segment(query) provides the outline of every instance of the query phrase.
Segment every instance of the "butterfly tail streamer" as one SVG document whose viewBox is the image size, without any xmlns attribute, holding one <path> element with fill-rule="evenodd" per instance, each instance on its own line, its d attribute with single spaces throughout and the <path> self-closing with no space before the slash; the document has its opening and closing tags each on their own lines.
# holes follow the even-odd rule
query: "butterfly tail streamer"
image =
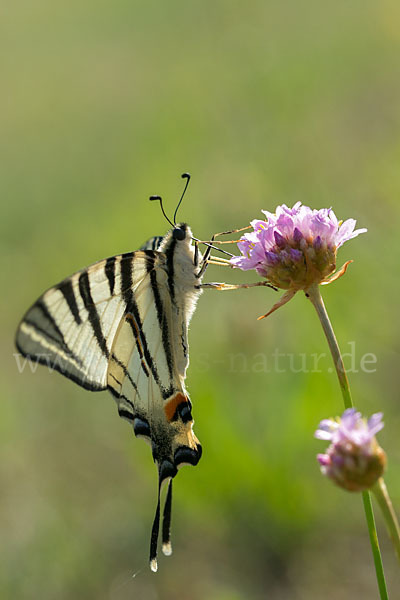
<svg viewBox="0 0 400 600">
<path fill-rule="evenodd" d="M 157 549 L 159 533 L 160 519 L 160 500 L 161 484 L 161 480 L 159 477 L 158 490 L 158 498 L 156 510 L 152 528 L 150 546 L 150 557 L 149 559 L 150 567 L 153 572 L 157 572 L 158 568 L 157 559 Z"/>
<path fill-rule="evenodd" d="M 171 478 L 168 485 L 168 489 L 164 507 L 163 515 L 162 536 L 162 550 L 165 556 L 169 556 L 172 554 L 171 537 L 171 524 L 172 502 L 172 478 Z"/>
<path fill-rule="evenodd" d="M 168 556 L 172 554 L 171 537 L 170 533 L 171 527 L 172 501 L 172 478 L 169 478 L 168 487 L 163 513 L 162 534 L 162 550 L 164 555 Z M 158 497 L 156 510 L 151 533 L 150 552 L 150 557 L 149 559 L 150 567 L 153 572 L 157 572 L 158 568 L 157 557 L 157 550 L 160 526 L 161 506 L 161 489 L 163 481 L 159 475 L 158 493 Z"/>
</svg>

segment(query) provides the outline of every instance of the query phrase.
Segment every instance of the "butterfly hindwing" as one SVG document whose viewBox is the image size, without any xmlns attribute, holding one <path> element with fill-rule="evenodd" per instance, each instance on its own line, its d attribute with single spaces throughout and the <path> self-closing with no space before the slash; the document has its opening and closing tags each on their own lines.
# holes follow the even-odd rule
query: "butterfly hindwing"
<svg viewBox="0 0 400 600">
<path fill-rule="evenodd" d="M 192 421 L 191 417 L 182 419 L 177 411 L 178 405 L 182 404 L 181 409 L 190 402 L 183 382 L 188 362 L 187 339 L 182 335 L 176 336 L 176 322 L 183 321 L 186 335 L 187 324 L 180 313 L 180 309 L 172 304 L 168 289 L 166 271 L 149 267 L 149 282 L 145 278 L 138 287 L 135 294 L 129 298 L 127 305 L 129 309 L 122 319 L 114 340 L 108 372 L 108 383 L 110 390 L 118 400 L 120 415 L 130 420 L 139 419 L 139 436 L 143 433 L 142 422 L 148 422 L 152 432 L 154 458 L 160 463 L 164 461 L 175 462 L 174 453 L 178 446 L 187 446 L 196 450 L 197 445 L 191 426 L 181 425 Z"/>
<path fill-rule="evenodd" d="M 158 249 L 162 242 L 164 238 L 163 236 L 153 236 L 153 237 L 147 240 L 140 248 L 140 250 L 158 250 Z"/>
</svg>

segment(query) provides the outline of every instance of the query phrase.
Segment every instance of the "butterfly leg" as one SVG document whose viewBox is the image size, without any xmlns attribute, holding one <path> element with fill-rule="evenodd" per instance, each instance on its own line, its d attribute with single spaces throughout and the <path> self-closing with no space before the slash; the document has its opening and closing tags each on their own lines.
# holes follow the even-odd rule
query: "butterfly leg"
<svg viewBox="0 0 400 600">
<path fill-rule="evenodd" d="M 195 248 L 194 257 L 194 265 L 196 268 L 199 264 L 199 242 L 196 240 L 194 244 Z"/>
<path fill-rule="evenodd" d="M 216 264 L 223 264 L 230 265 L 230 261 L 222 258 L 220 259 L 216 257 L 211 261 L 209 257 L 213 247 L 209 244 L 202 258 L 200 266 L 200 270 L 195 277 L 199 278 L 202 277 L 209 263 Z M 194 266 L 199 266 L 199 244 L 203 242 L 195 240 Z M 217 260 L 219 262 L 213 262 Z M 207 242 L 208 244 L 212 242 Z"/>
<path fill-rule="evenodd" d="M 236 243 L 240 240 L 221 241 L 214 239 L 220 236 L 227 235 L 239 232 L 251 228 L 248 226 L 243 228 L 221 232 L 214 234 L 210 240 L 204 241 L 198 240 L 196 244 L 202 243 L 206 244 L 207 248 L 203 256 L 200 270 L 197 276 L 199 278 L 203 275 L 208 265 L 208 264 L 229 265 L 230 267 L 230 261 L 226 259 L 213 257 L 210 258 L 211 251 L 213 248 L 213 244 L 229 244 Z M 229 253 L 227 253 L 221 249 L 220 251 L 233 256 Z M 195 261 L 196 259 L 196 249 L 195 251 Z"/>
<path fill-rule="evenodd" d="M 228 235 L 241 232 L 251 228 L 250 224 L 249 226 L 244 227 L 239 229 L 235 229 L 227 231 L 217 233 L 212 236 L 211 240 L 200 240 L 199 243 L 210 244 L 210 243 L 215 244 L 230 244 L 237 243 L 241 240 L 216 240 L 216 238 L 221 236 Z"/>
<path fill-rule="evenodd" d="M 215 236 L 212 236 L 211 240 L 210 241 L 210 245 L 208 245 L 202 259 L 200 270 L 196 276 L 197 278 L 201 278 L 208 266 L 211 252 L 212 248 L 212 244 Z M 198 244 L 202 242 L 198 241 L 197 241 L 195 245 L 195 264 L 197 265 L 196 261 L 196 257 L 198 262 Z M 197 257 L 196 254 L 196 248 L 197 250 Z M 225 261 L 228 262 L 230 261 Z"/>
<path fill-rule="evenodd" d="M 218 257 L 212 257 L 208 259 L 207 264 L 213 264 L 221 266 L 227 266 L 232 267 L 230 260 L 225 259 Z"/>
</svg>

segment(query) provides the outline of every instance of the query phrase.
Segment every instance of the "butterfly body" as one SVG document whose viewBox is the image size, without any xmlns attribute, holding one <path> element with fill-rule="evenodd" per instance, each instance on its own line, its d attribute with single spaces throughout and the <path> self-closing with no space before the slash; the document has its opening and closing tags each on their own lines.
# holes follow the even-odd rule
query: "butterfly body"
<svg viewBox="0 0 400 600">
<path fill-rule="evenodd" d="M 86 389 L 97 391 L 108 389 L 116 400 L 120 416 L 132 424 L 135 435 L 150 443 L 159 474 L 159 491 L 163 481 L 172 479 L 183 464 L 196 465 L 201 456 L 201 446 L 193 431 L 191 405 L 185 385 L 186 371 L 189 363 L 188 340 L 188 326 L 201 291 L 200 285 L 202 274 L 201 254 L 192 244 L 192 232 L 186 224 L 178 224 L 163 237 L 152 238 L 140 250 L 108 258 L 74 274 L 43 294 L 27 312 L 17 329 L 16 344 L 19 351 L 31 360 L 51 366 Z M 165 553 L 170 554 L 169 527 L 171 504 L 171 484 L 169 490 L 164 512 L 163 547 Z M 160 511 L 159 498 L 153 528 L 150 554 L 152 569 L 156 571 L 156 551 Z"/>
</svg>

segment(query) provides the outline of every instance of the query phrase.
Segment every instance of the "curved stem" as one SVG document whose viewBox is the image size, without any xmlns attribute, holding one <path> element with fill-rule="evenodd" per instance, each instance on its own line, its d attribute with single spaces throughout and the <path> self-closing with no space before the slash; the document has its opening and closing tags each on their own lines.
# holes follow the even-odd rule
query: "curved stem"
<svg viewBox="0 0 400 600">
<path fill-rule="evenodd" d="M 332 355 L 342 394 L 345 408 L 353 408 L 353 404 L 348 379 L 339 347 L 334 331 L 325 307 L 318 285 L 315 285 L 310 288 L 306 294 L 308 296 L 317 312 L 319 318 L 329 346 Z"/>
<path fill-rule="evenodd" d="M 314 284 L 306 291 L 306 295 L 310 300 L 316 310 L 328 343 L 331 352 L 335 367 L 344 403 L 346 409 L 354 406 L 352 400 L 349 384 L 343 361 L 337 340 L 335 335 L 320 292 L 318 284 Z M 362 494 L 365 513 L 366 517 L 377 580 L 381 600 L 388 600 L 388 595 L 379 544 L 376 529 L 370 492 L 365 490 Z"/>
</svg>

